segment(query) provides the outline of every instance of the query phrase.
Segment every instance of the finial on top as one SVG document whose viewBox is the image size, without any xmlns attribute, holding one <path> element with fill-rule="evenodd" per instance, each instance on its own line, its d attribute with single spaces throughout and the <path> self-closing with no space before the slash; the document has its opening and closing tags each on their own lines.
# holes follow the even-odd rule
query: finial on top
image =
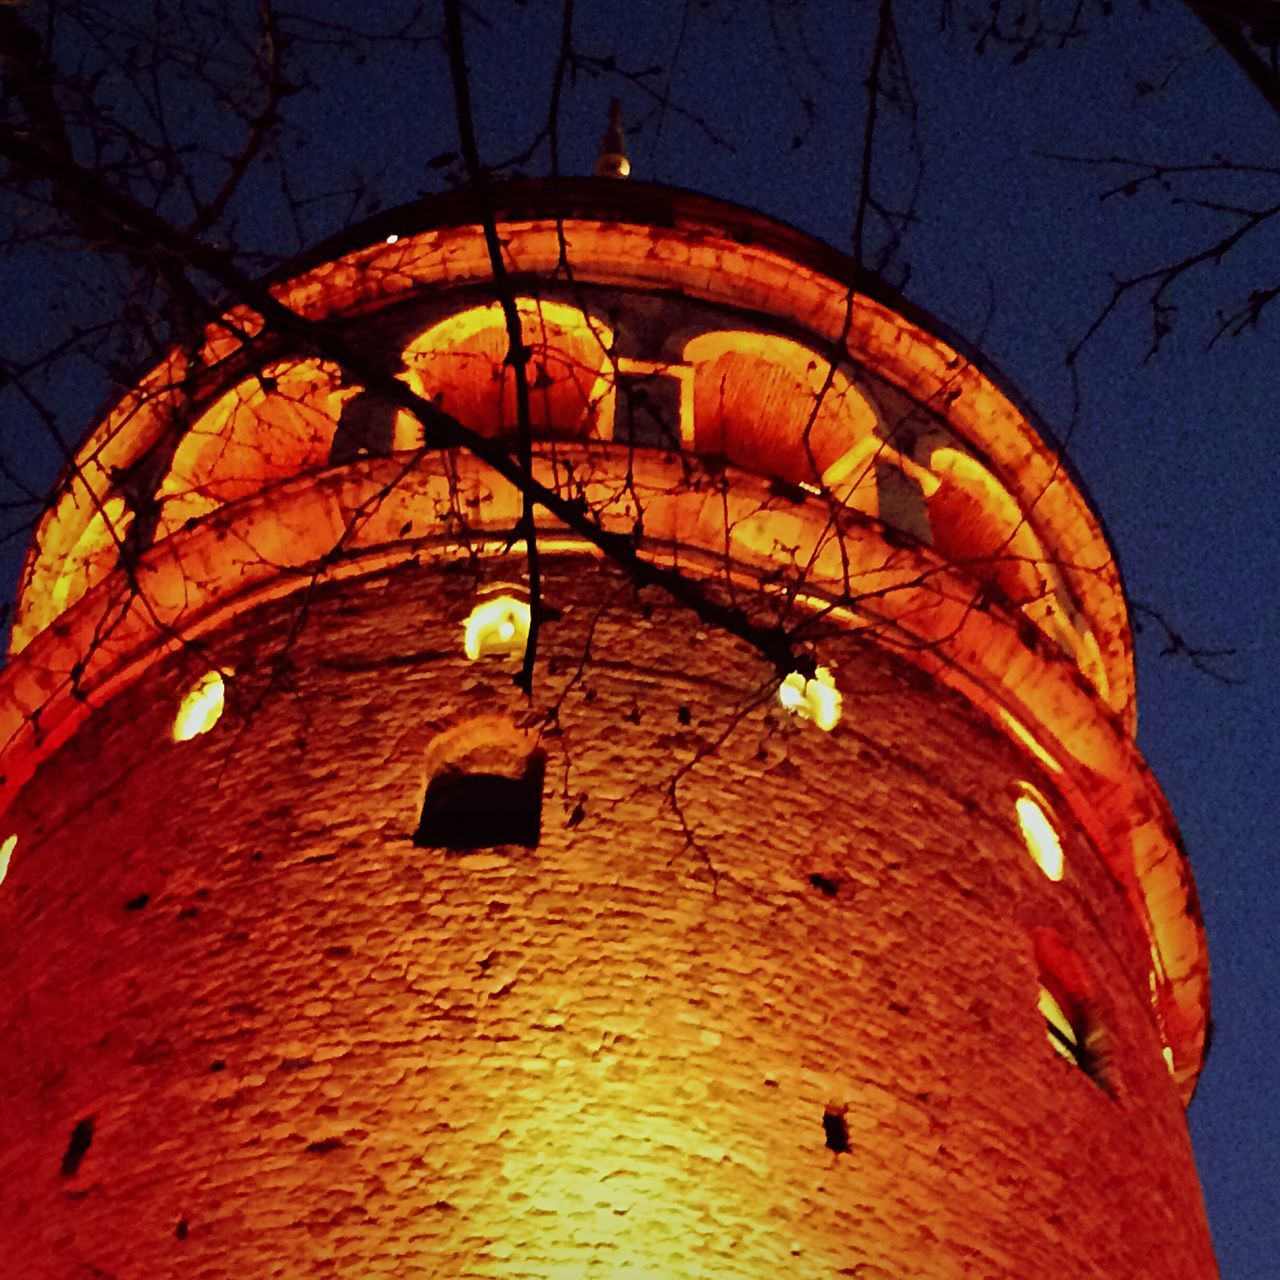
<svg viewBox="0 0 1280 1280">
<path fill-rule="evenodd" d="M 621 121 L 621 101 L 613 98 L 610 105 L 609 122 L 602 139 L 600 153 L 595 166 L 595 175 L 600 177 L 625 178 L 629 176 L 631 168 L 626 152 L 626 140 Z"/>
</svg>

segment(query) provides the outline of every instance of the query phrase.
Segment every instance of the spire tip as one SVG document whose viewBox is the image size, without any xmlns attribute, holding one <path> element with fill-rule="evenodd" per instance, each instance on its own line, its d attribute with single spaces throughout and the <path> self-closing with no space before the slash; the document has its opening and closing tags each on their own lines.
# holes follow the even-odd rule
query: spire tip
<svg viewBox="0 0 1280 1280">
<path fill-rule="evenodd" d="M 621 101 L 615 98 L 611 100 L 608 125 L 602 138 L 601 147 L 594 171 L 596 176 L 624 179 L 630 175 L 631 167 L 626 151 L 626 139 L 621 120 Z"/>
</svg>

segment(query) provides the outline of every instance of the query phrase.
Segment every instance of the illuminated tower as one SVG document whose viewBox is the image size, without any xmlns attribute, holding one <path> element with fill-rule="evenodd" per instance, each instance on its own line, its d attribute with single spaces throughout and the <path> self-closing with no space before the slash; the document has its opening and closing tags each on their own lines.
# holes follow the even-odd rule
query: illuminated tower
<svg viewBox="0 0 1280 1280">
<path fill-rule="evenodd" d="M 514 687 L 530 618 L 521 495 L 468 452 L 427 446 L 418 420 L 283 335 L 240 347 L 252 315 L 210 325 L 200 358 L 156 369 L 91 432 L 52 500 L 28 560 L 1 697 L 7 877 L 0 889 L 0 1241 L 9 1276 L 44 1278 L 581 1277 L 1213 1277 L 1215 1270 L 1183 1115 L 1206 1048 L 1207 968 L 1192 882 L 1167 805 L 1135 747 L 1132 655 L 1124 599 L 1103 531 L 1056 450 L 960 346 L 829 249 L 761 216 L 677 190 L 591 179 L 499 187 L 497 216 L 528 346 L 535 477 L 650 565 L 675 566 L 742 632 L 792 637 L 796 671 L 779 671 L 752 646 L 631 573 L 539 508 L 540 623 L 532 699 Z M 475 207 L 461 194 L 385 215 L 331 243 L 275 286 L 278 298 L 350 337 L 417 393 L 494 443 L 517 433 L 513 371 Z"/>
</svg>

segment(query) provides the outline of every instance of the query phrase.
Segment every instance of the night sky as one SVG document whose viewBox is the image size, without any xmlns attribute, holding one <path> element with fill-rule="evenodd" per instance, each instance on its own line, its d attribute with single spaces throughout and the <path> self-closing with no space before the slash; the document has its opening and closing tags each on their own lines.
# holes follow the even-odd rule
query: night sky
<svg viewBox="0 0 1280 1280">
<path fill-rule="evenodd" d="M 905 2 L 900 37 L 917 105 L 922 164 L 914 219 L 889 275 L 912 300 L 979 347 L 1061 436 L 1116 545 L 1130 598 L 1159 610 L 1189 643 L 1236 652 L 1214 665 L 1228 684 L 1169 654 L 1161 627 L 1147 624 L 1139 637 L 1139 742 L 1172 803 L 1192 858 L 1208 927 L 1216 1037 L 1189 1119 L 1222 1272 L 1230 1280 L 1272 1280 L 1280 1253 L 1280 1125 L 1275 1104 L 1280 1028 L 1273 963 L 1280 895 L 1271 862 L 1280 654 L 1276 602 L 1276 452 L 1270 437 L 1280 393 L 1280 303 L 1255 331 L 1211 345 L 1217 311 L 1280 277 L 1280 221 L 1177 288 L 1174 331 L 1152 358 L 1150 312 L 1136 299 L 1118 311 L 1069 370 L 1064 357 L 1110 297 L 1110 277 L 1161 265 L 1231 226 L 1229 213 L 1188 206 L 1157 190 L 1099 202 L 1121 172 L 1064 163 L 1053 155 L 1121 156 L 1187 162 L 1225 155 L 1236 161 L 1280 165 L 1280 121 L 1222 52 L 1197 53 L 1207 41 L 1181 4 L 1121 4 L 1084 39 L 1011 66 L 1011 49 L 991 45 L 981 57 L 962 28 L 939 33 L 938 13 L 972 6 Z M 563 172 L 590 173 L 611 96 L 623 99 L 635 176 L 693 188 L 753 207 L 848 250 L 856 201 L 874 4 L 580 4 L 575 43 L 630 70 L 663 68 L 640 85 L 583 69 L 567 87 L 560 137 Z M 444 187 L 446 174 L 428 161 L 457 145 L 447 65 L 437 42 L 316 48 L 308 54 L 314 86 L 287 100 L 284 156 L 299 190 L 336 190 L 356 180 L 387 208 Z M 494 162 L 522 150 L 545 117 L 560 17 L 556 5 L 481 3 L 467 30 L 484 157 Z M 10 360 L 56 339 L 67 317 L 53 310 L 93 268 L 82 253 L 0 259 L 0 351 Z M 280 260 L 371 211 L 340 197 L 309 204 L 296 226 L 265 169 L 234 207 L 237 240 Z M 28 486 L 42 491 L 57 472 L 56 456 L 11 394 L 0 397 L 0 451 Z M 82 433 L 106 392 L 89 370 L 71 364 L 48 387 L 67 439 Z M 916 178 L 907 129 L 890 114 L 878 139 L 874 189 L 890 201 L 902 199 Z M 1280 175 L 1186 188 L 1221 204 L 1280 200 Z M 197 138 L 227 127 L 216 113 L 192 109 L 185 126 Z M 6 595 L 16 574 L 18 546 L 11 536 L 0 562 Z M 669 74 L 674 110 L 655 115 L 649 89 L 661 92 Z M 307 14 L 342 19 L 351 6 L 308 4 Z M 1141 91 L 1177 66 L 1166 89 Z M 545 150 L 522 171 L 547 172 Z"/>
</svg>

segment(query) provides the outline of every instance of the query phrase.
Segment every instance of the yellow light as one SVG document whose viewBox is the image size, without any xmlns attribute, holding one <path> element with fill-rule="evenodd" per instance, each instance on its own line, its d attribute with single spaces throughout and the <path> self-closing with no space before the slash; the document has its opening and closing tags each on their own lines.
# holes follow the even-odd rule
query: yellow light
<svg viewBox="0 0 1280 1280">
<path fill-rule="evenodd" d="M 1060 881 L 1064 872 L 1064 854 L 1058 834 L 1048 816 L 1044 805 L 1030 786 L 1023 783 L 1024 793 L 1017 798 L 1015 806 L 1021 832 L 1031 856 L 1046 876 L 1052 881 Z"/>
<path fill-rule="evenodd" d="M 523 653 L 530 625 L 530 608 L 527 602 L 510 595 L 502 595 L 485 600 L 476 606 L 466 620 L 464 632 L 464 646 L 466 654 L 473 661 L 485 656 L 510 656 Z"/>
<path fill-rule="evenodd" d="M 17 843 L 17 834 L 11 834 L 0 846 L 0 884 L 6 878 L 11 858 Z"/>
<path fill-rule="evenodd" d="M 225 703 L 225 685 L 222 672 L 214 669 L 201 677 L 183 699 L 174 722 L 172 736 L 175 742 L 187 741 L 212 729 L 222 714 Z"/>
<path fill-rule="evenodd" d="M 1002 707 L 996 707 L 1002 721 L 1018 740 L 1044 765 L 1054 773 L 1063 773 L 1063 765 L 1049 753 L 1026 727 L 1023 723 Z"/>
<path fill-rule="evenodd" d="M 790 713 L 809 720 L 822 730 L 829 731 L 839 722 L 842 708 L 842 697 L 829 670 L 818 666 L 813 677 L 808 679 L 800 672 L 791 672 L 779 685 L 778 696 L 780 705 Z"/>
<path fill-rule="evenodd" d="M 1175 1069 L 1175 1065 L 1173 1049 L 1166 1045 L 1162 1050 L 1162 1055 L 1168 1070 L 1172 1074 Z"/>
<path fill-rule="evenodd" d="M 1049 990 L 1042 986 L 1039 993 L 1038 1008 L 1046 1023 L 1046 1032 L 1049 1042 L 1059 1054 L 1074 1064 L 1079 1065 L 1079 1041 L 1077 1032 L 1059 1003 Z"/>
<path fill-rule="evenodd" d="M 788 712 L 798 712 L 804 706 L 804 692 L 805 678 L 799 673 L 791 673 L 781 683 L 778 694 L 780 703 Z"/>
</svg>

